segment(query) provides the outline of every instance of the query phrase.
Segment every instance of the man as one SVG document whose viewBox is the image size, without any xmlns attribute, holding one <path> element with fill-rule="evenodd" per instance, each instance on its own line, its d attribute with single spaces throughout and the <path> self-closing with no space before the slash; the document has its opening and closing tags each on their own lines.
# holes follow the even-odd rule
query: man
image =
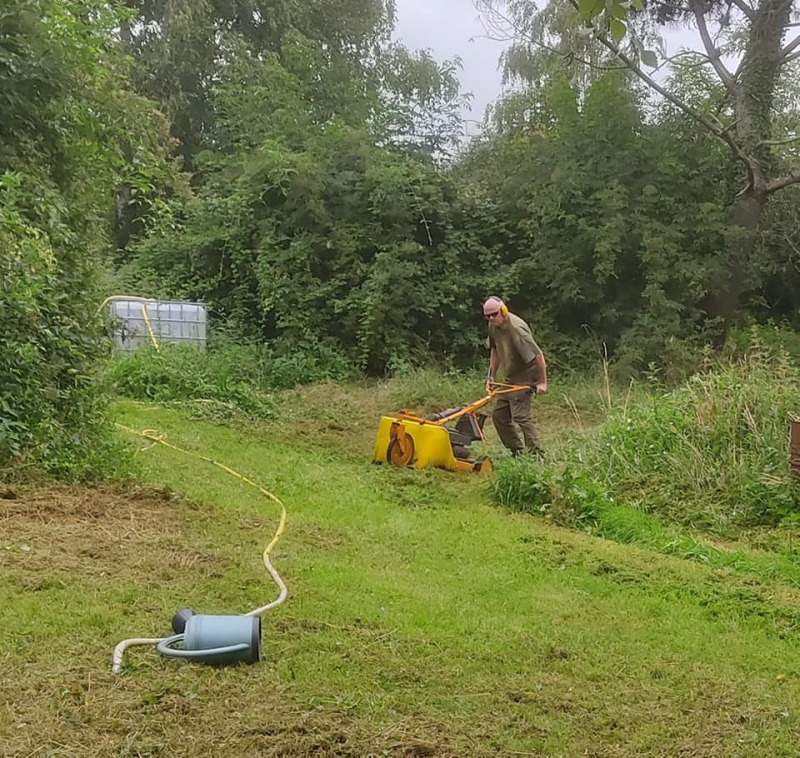
<svg viewBox="0 0 800 758">
<path fill-rule="evenodd" d="M 495 402 L 493 422 L 503 444 L 516 456 L 527 450 L 543 457 L 537 429 L 531 415 L 531 397 L 534 392 L 538 395 L 547 392 L 547 372 L 544 354 L 534 340 L 529 326 L 523 319 L 511 313 L 500 298 L 493 296 L 484 301 L 483 312 L 489 327 L 488 345 L 490 349 L 488 381 L 494 381 L 498 368 L 502 368 L 505 383 L 526 385 L 529 389 L 499 396 Z M 524 441 L 524 447 L 515 425 L 519 425 Z"/>
</svg>

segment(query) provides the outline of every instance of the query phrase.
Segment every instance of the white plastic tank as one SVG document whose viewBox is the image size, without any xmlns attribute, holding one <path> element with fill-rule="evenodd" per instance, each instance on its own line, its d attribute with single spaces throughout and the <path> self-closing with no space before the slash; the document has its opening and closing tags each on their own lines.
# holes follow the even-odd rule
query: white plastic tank
<svg viewBox="0 0 800 758">
<path fill-rule="evenodd" d="M 132 299 L 121 298 L 110 301 L 109 308 L 114 324 L 113 336 L 116 347 L 122 350 L 131 351 L 152 343 L 147 325 L 147 319 L 159 345 L 166 343 L 195 345 L 205 349 L 207 336 L 207 310 L 205 304 L 192 302 L 155 300 L 143 301 Z M 146 321 L 143 308 L 146 312 Z"/>
</svg>

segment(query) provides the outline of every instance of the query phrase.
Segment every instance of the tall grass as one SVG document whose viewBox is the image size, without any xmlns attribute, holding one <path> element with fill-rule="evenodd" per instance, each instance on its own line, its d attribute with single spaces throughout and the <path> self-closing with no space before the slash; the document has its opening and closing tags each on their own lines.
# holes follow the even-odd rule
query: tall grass
<svg viewBox="0 0 800 758">
<path fill-rule="evenodd" d="M 250 383 L 241 379 L 223 357 L 190 347 L 164 345 L 160 351 L 148 348 L 117 357 L 110 362 L 108 370 L 113 387 L 118 394 L 129 398 L 167 403 L 194 404 L 195 416 L 228 416 L 235 413 L 264 418 L 272 415 L 272 396 L 261 392 Z"/>
<path fill-rule="evenodd" d="M 313 349 L 300 346 L 295 353 L 276 354 L 269 346 L 237 343 L 219 337 L 205 350 L 190 347 L 165 344 L 158 350 L 146 348 L 127 354 L 118 354 L 109 362 L 108 373 L 116 393 L 129 398 L 167 403 L 194 404 L 195 416 L 218 417 L 239 413 L 254 417 L 271 417 L 273 410 L 272 391 L 320 381 L 346 377 L 349 372 L 345 358 L 320 346 Z"/>
<path fill-rule="evenodd" d="M 603 423 L 573 446 L 556 451 L 555 463 L 547 468 L 522 464 L 500 467 L 494 482 L 495 494 L 501 502 L 516 508 L 540 510 L 548 498 L 562 506 L 555 511 L 565 520 L 593 517 L 575 488 L 585 491 L 584 501 L 606 497 L 681 524 L 725 533 L 749 526 L 800 520 L 800 489 L 790 478 L 788 468 L 788 419 L 800 406 L 800 367 L 785 354 L 760 345 L 743 359 L 698 373 L 674 390 L 654 389 L 649 397 L 634 396 L 611 407 Z"/>
<path fill-rule="evenodd" d="M 670 524 L 658 516 L 626 503 L 617 501 L 605 485 L 593 478 L 590 471 L 573 465 L 555 469 L 533 457 L 501 461 L 491 483 L 495 498 L 512 509 L 535 514 L 541 514 L 559 524 L 577 527 L 588 533 L 623 544 L 639 546 L 662 554 L 697 560 L 706 564 L 723 568 L 730 568 L 764 577 L 776 578 L 800 587 L 800 566 L 797 561 L 797 552 L 792 546 L 777 553 L 755 552 L 740 550 L 723 550 L 677 524 Z"/>
<path fill-rule="evenodd" d="M 650 402 L 633 405 L 626 413 L 612 412 L 586 450 L 585 463 L 603 483 L 625 500 L 686 523 L 723 529 L 728 525 L 773 523 L 794 515 L 800 508 L 800 490 L 791 483 L 788 470 L 788 420 L 800 405 L 800 369 L 783 354 L 763 348 L 742 361 L 697 374 L 675 390 L 654 395 Z"/>
</svg>

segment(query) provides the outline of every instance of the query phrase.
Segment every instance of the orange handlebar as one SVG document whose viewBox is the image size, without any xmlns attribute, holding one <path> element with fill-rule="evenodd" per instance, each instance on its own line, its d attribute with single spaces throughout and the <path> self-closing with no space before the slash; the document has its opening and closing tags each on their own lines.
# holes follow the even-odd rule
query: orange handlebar
<svg viewBox="0 0 800 758">
<path fill-rule="evenodd" d="M 516 385 L 497 382 L 487 382 L 486 389 L 487 394 L 493 397 L 496 395 L 506 394 L 523 390 L 529 390 L 533 388 L 529 385 Z"/>
</svg>

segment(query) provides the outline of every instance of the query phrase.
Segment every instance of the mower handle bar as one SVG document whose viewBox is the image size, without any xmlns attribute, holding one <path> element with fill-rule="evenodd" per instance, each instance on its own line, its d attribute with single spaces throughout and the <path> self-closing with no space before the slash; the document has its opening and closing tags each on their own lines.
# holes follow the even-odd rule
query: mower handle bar
<svg viewBox="0 0 800 758">
<path fill-rule="evenodd" d="M 401 411 L 398 415 L 398 419 L 405 419 L 414 421 L 423 425 L 427 424 L 439 426 L 444 426 L 466 415 L 475 413 L 486 405 L 497 396 L 532 389 L 531 385 L 515 385 L 498 382 L 487 382 L 485 390 L 487 394 L 478 400 L 460 407 L 451 414 L 433 421 L 422 418 L 412 413 Z"/>
<path fill-rule="evenodd" d="M 524 390 L 532 390 L 532 385 L 517 385 L 491 381 L 486 383 L 485 389 L 488 395 L 492 397 L 498 395 L 507 394 Z"/>
</svg>

